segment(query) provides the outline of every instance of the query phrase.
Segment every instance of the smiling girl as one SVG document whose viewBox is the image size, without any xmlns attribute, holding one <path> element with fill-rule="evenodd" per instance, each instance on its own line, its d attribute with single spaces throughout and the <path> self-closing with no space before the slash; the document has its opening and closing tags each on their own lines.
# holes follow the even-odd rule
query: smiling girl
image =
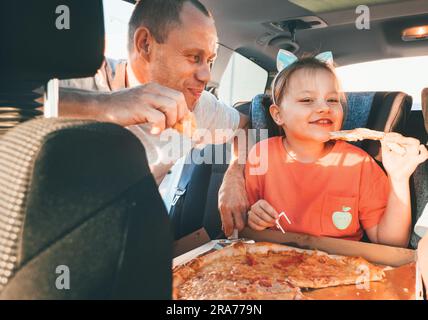
<svg viewBox="0 0 428 320">
<path fill-rule="evenodd" d="M 406 247 L 408 243 L 411 223 L 409 178 L 417 166 L 428 158 L 428 152 L 416 139 L 404 137 L 396 133 L 388 133 L 381 142 L 383 163 L 387 175 L 365 151 L 344 141 L 329 141 L 329 132 L 339 130 L 342 126 L 344 111 L 341 101 L 345 101 L 332 65 L 311 57 L 298 60 L 278 73 L 273 83 L 272 94 L 273 103 L 269 108 L 270 115 L 275 123 L 282 128 L 284 135 L 264 140 L 254 146 L 250 153 L 245 171 L 247 192 L 251 207 L 248 213 L 248 225 L 256 230 L 274 227 L 279 212 L 285 212 L 291 223 L 285 226 L 286 231 L 354 240 L 361 240 L 364 230 L 372 242 Z M 257 159 L 267 159 L 267 172 L 261 175 L 251 174 L 260 164 Z M 406 149 L 405 155 L 399 155 L 389 148 L 393 144 L 398 144 Z M 267 153 L 267 157 L 256 157 L 262 153 Z"/>
</svg>

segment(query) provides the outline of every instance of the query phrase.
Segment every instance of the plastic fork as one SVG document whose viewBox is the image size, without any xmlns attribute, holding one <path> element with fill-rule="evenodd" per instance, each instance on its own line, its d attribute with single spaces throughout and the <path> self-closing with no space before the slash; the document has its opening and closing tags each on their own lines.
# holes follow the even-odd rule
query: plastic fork
<svg viewBox="0 0 428 320">
<path fill-rule="evenodd" d="M 283 226 L 287 224 L 291 225 L 291 221 L 290 220 L 286 214 L 285 212 L 281 212 L 279 215 L 278 219 L 276 221 L 276 225 L 285 235 L 285 231 Z"/>
</svg>

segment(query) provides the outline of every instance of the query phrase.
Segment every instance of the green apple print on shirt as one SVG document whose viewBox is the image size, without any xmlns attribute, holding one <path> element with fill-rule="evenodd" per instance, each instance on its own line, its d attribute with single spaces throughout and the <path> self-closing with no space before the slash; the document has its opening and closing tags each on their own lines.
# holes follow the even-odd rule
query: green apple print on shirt
<svg viewBox="0 0 428 320">
<path fill-rule="evenodd" d="M 349 227 L 352 221 L 352 214 L 349 212 L 352 208 L 343 206 L 341 211 L 337 211 L 333 213 L 332 217 L 333 223 L 337 229 L 342 230 L 344 230 Z"/>
</svg>

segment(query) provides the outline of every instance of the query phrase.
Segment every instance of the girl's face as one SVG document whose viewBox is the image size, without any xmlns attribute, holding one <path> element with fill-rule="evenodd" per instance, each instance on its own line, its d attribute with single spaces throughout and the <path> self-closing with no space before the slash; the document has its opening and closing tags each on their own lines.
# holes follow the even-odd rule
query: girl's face
<svg viewBox="0 0 428 320">
<path fill-rule="evenodd" d="M 342 124 L 343 116 L 343 110 L 341 105 L 338 84 L 333 74 L 327 70 L 317 69 L 301 69 L 294 72 L 289 80 L 283 97 L 280 106 L 272 105 L 270 109 L 271 114 L 275 122 L 283 128 L 288 138 L 292 137 L 302 140 L 307 140 L 325 142 L 329 140 L 329 132 L 339 130 Z"/>
</svg>

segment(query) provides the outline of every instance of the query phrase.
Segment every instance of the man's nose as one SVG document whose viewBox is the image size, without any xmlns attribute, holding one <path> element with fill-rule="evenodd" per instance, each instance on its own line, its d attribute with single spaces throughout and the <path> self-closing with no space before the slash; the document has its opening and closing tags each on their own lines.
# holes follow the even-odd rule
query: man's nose
<svg viewBox="0 0 428 320">
<path fill-rule="evenodd" d="M 211 77 L 211 71 L 210 64 L 208 63 L 202 63 L 198 68 L 197 72 L 196 73 L 196 78 L 200 81 L 206 83 L 208 83 Z"/>
</svg>

